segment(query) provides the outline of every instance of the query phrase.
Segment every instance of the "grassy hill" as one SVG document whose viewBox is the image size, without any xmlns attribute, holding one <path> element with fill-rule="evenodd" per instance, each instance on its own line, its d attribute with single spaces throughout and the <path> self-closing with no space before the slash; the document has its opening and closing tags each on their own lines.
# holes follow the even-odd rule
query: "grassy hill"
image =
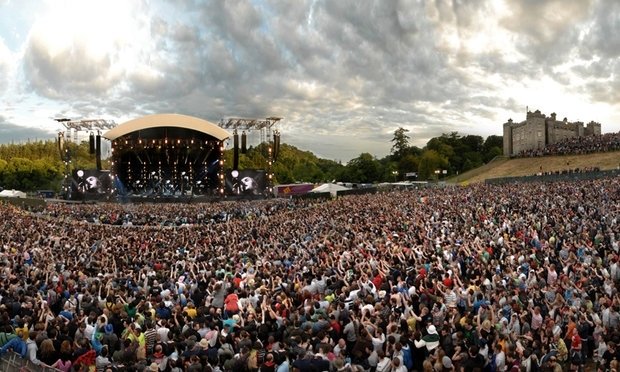
<svg viewBox="0 0 620 372">
<path fill-rule="evenodd" d="M 523 158 L 515 159 L 497 158 L 485 165 L 462 174 L 447 180 L 447 182 L 465 184 L 482 182 L 486 179 L 503 177 L 526 176 L 535 174 L 541 171 L 558 171 L 570 169 L 590 167 L 598 167 L 602 170 L 616 169 L 620 164 L 620 152 L 608 152 L 606 153 L 601 153 L 582 155 L 551 156 L 547 157 Z"/>
</svg>

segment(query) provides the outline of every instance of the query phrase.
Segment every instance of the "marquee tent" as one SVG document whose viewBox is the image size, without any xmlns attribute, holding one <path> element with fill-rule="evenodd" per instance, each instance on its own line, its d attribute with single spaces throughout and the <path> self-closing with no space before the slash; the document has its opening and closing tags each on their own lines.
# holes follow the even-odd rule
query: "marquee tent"
<svg viewBox="0 0 620 372">
<path fill-rule="evenodd" d="M 21 198 L 25 198 L 27 197 L 26 193 L 18 190 L 4 190 L 0 192 L 0 197 L 6 197 Z"/>
<path fill-rule="evenodd" d="M 311 191 L 309 192 L 316 193 L 325 193 L 329 192 L 333 198 L 336 196 L 338 191 L 351 190 L 348 188 L 337 184 L 331 183 L 325 183 L 319 186 L 318 186 Z"/>
</svg>

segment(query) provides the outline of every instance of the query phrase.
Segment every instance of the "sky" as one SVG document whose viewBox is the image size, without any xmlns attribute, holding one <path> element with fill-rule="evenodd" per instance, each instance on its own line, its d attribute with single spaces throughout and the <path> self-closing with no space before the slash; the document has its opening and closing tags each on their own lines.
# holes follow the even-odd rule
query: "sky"
<svg viewBox="0 0 620 372">
<path fill-rule="evenodd" d="M 258 118 L 283 117 L 277 127 L 284 141 L 322 157 L 346 162 L 365 151 L 380 158 L 390 153 L 394 131 L 400 127 L 409 129 L 410 144 L 423 147 L 430 138 L 451 132 L 485 136 L 502 134 L 502 124 L 509 119 L 524 121 L 527 108 L 574 121 L 600 121 L 603 132 L 618 132 L 620 123 L 620 0 L 244 0 L 166 1 L 128 0 L 0 0 L 0 144 L 53 137 L 61 128 L 54 118 L 115 120 L 116 124 L 152 113 L 176 113 L 196 116 L 215 123 L 229 117 Z"/>
</svg>

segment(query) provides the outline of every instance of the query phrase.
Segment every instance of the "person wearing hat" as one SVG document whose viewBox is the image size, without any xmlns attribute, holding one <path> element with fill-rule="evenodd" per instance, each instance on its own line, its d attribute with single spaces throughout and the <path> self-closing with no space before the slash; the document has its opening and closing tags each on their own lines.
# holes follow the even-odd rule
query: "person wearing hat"
<svg viewBox="0 0 620 372">
<path fill-rule="evenodd" d="M 442 372 L 450 372 L 455 371 L 455 368 L 450 357 L 446 356 L 443 356 L 441 363 L 442 363 Z"/>
<path fill-rule="evenodd" d="M 155 362 L 153 362 L 147 367 L 146 367 L 144 371 L 147 372 L 158 372 L 159 370 L 159 364 Z"/>
<path fill-rule="evenodd" d="M 118 348 L 119 340 L 118 336 L 114 333 L 114 328 L 112 324 L 108 323 L 103 327 L 104 331 L 104 332 L 101 338 L 101 343 L 108 346 L 109 350 L 117 350 Z"/>
<path fill-rule="evenodd" d="M 440 338 L 434 325 L 432 324 L 427 327 L 427 334 L 420 338 L 419 332 L 416 332 L 416 336 L 414 342 L 415 346 L 419 349 L 425 347 L 428 353 L 433 350 L 439 346 L 439 342 Z"/>
</svg>

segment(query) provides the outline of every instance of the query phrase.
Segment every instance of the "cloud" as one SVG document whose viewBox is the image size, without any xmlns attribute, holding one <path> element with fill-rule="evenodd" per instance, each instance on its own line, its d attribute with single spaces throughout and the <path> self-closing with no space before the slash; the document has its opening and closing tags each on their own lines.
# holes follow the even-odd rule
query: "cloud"
<svg viewBox="0 0 620 372">
<path fill-rule="evenodd" d="M 591 59 L 592 57 L 599 56 L 605 58 L 612 58 L 620 56 L 620 24 L 618 20 L 620 16 L 620 3 L 613 0 L 601 0 L 596 3 L 592 10 L 592 16 L 591 21 L 586 30 L 584 30 L 583 41 L 585 48 L 580 49 L 582 52 L 580 57 L 584 59 Z"/>
<path fill-rule="evenodd" d="M 103 56 L 95 58 L 89 54 L 86 45 L 78 43 L 71 46 L 54 55 L 48 50 L 46 42 L 35 35 L 30 40 L 24 59 L 24 70 L 31 86 L 38 94 L 50 98 L 61 98 L 68 96 L 81 95 L 85 94 L 94 96 L 106 93 L 114 84 L 115 79 L 111 78 L 111 61 L 109 56 Z"/>
<path fill-rule="evenodd" d="M 55 133 L 41 129 L 40 128 L 26 127 L 12 123 L 10 120 L 0 115 L 0 143 L 19 143 L 27 141 L 44 140 L 50 140 L 55 138 Z"/>
<path fill-rule="evenodd" d="M 70 9 L 45 8 L 35 19 L 22 50 L 23 77 L 34 95 L 77 117 L 131 118 L 150 113 L 175 112 L 198 116 L 216 122 L 223 117 L 282 117 L 283 140 L 345 161 L 367 151 L 381 157 L 389 152 L 393 131 L 400 126 L 410 129 L 413 143 L 422 147 L 430 137 L 454 131 L 484 135 L 499 134 L 502 123 L 510 117 L 519 121 L 526 105 L 552 108 L 556 112 L 568 111 L 561 106 L 571 105 L 571 110 L 585 111 L 596 101 L 610 106 L 618 103 L 620 38 L 620 6 L 615 0 L 520 0 L 486 1 L 346 0 L 336 1 L 304 0 L 289 2 L 275 0 L 253 1 L 248 0 L 161 2 L 128 2 L 121 0 L 87 3 L 71 0 Z M 598 121 L 594 109 L 583 115 Z M 8 84 L 0 78 L 0 89 Z"/>
<path fill-rule="evenodd" d="M 0 95 L 4 92 L 7 87 L 11 68 L 11 62 L 13 58 L 12 54 L 6 46 L 3 39 L 0 36 Z"/>
</svg>

